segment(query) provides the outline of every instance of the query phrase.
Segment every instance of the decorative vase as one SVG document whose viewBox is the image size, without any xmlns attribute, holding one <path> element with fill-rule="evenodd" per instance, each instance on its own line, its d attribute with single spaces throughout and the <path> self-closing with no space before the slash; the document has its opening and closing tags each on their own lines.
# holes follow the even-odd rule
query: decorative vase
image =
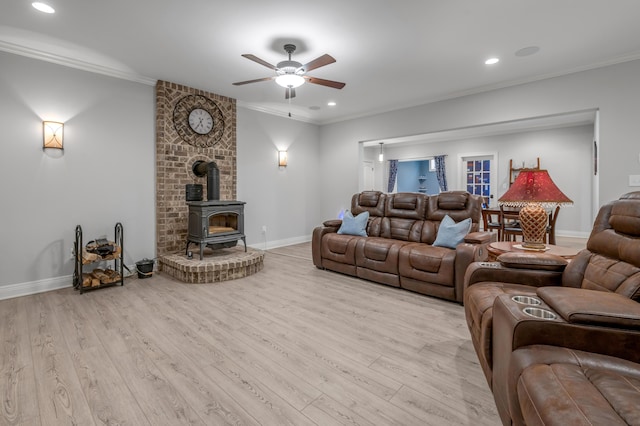
<svg viewBox="0 0 640 426">
<path fill-rule="evenodd" d="M 545 239 L 547 224 L 547 214 L 540 204 L 534 203 L 530 203 L 520 209 L 519 218 L 522 230 L 523 238 L 523 247 L 533 249 L 543 249 L 546 247 L 544 243 Z"/>
</svg>

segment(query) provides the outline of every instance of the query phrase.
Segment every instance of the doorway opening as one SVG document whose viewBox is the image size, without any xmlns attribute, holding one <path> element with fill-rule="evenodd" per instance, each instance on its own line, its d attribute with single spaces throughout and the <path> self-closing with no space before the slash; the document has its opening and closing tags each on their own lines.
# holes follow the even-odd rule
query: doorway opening
<svg viewBox="0 0 640 426">
<path fill-rule="evenodd" d="M 432 159 L 424 159 L 420 160 L 399 160 L 397 167 L 397 179 L 395 192 L 417 192 L 432 195 L 438 194 L 440 190 L 435 169 L 435 161 Z"/>
</svg>

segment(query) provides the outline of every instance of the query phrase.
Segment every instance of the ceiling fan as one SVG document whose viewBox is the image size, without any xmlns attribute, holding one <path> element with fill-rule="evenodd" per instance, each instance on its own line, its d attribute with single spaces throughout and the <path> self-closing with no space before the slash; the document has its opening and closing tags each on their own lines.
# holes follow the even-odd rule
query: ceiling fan
<svg viewBox="0 0 640 426">
<path fill-rule="evenodd" d="M 345 83 L 313 77 L 306 75 L 307 72 L 326 65 L 337 62 L 332 56 L 325 54 L 303 65 L 296 61 L 291 60 L 292 53 L 296 50 L 296 46 L 292 44 L 284 44 L 284 50 L 289 54 L 289 59 L 284 61 L 280 62 L 275 66 L 251 54 L 243 54 L 242 56 L 260 64 L 275 71 L 276 75 L 269 77 L 233 83 L 235 85 L 241 85 L 263 81 L 274 80 L 278 84 L 286 89 L 285 95 L 285 99 L 290 99 L 296 97 L 295 88 L 303 84 L 307 81 L 311 83 L 317 84 L 338 89 L 342 89 L 345 85 Z"/>
</svg>

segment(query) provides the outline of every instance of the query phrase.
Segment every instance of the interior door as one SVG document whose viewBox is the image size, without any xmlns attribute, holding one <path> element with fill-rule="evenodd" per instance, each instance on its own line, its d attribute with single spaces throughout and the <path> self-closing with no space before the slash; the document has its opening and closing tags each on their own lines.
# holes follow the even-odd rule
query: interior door
<svg viewBox="0 0 640 426">
<path fill-rule="evenodd" d="M 364 190 L 374 190 L 374 167 L 372 161 L 365 160 L 362 167 L 363 179 Z"/>
<path fill-rule="evenodd" d="M 494 155 L 479 155 L 475 156 L 463 156 L 461 169 L 463 174 L 462 181 L 466 190 L 470 193 L 480 195 L 485 197 L 485 207 L 497 205 L 497 201 L 495 196 L 496 192 L 496 176 Z"/>
</svg>

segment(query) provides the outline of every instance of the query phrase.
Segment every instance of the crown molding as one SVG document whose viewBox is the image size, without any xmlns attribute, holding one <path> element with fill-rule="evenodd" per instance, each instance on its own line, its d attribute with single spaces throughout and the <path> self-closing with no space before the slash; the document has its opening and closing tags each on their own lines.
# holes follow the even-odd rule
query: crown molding
<svg viewBox="0 0 640 426">
<path fill-rule="evenodd" d="M 48 52 L 22 45 L 0 40 L 0 50 L 6 52 L 49 62 L 73 68 L 117 78 L 154 86 L 157 80 L 129 71 L 119 69 L 98 64 Z"/>
<path fill-rule="evenodd" d="M 383 114 L 421 106 L 443 101 L 464 97 L 531 83 L 544 80 L 612 66 L 618 64 L 640 60 L 640 51 L 632 54 L 617 57 L 607 60 L 587 65 L 563 70 L 551 73 L 537 75 L 525 78 L 506 81 L 494 84 L 482 86 L 466 90 L 448 93 L 441 96 L 426 98 L 408 103 L 364 111 L 362 112 L 324 121 L 318 124 L 331 124 Z"/>
<path fill-rule="evenodd" d="M 303 116 L 293 113 L 289 116 L 290 113 L 273 108 L 268 107 L 262 104 L 258 103 L 247 102 L 239 100 L 236 100 L 237 106 L 245 108 L 251 110 L 285 118 L 302 122 L 310 123 L 311 124 L 320 125 L 321 123 L 308 117 Z"/>
<path fill-rule="evenodd" d="M 237 100 L 237 105 L 251 110 L 316 125 L 327 125 L 387 113 L 434 103 L 483 93 L 577 73 L 610 66 L 631 61 L 640 60 L 640 51 L 631 54 L 618 57 L 584 66 L 567 69 L 560 71 L 473 88 L 468 90 L 453 92 L 443 95 L 419 100 L 403 104 L 374 109 L 327 120 L 315 120 L 309 117 L 297 114 L 289 116 L 289 112 L 266 106 L 260 103 L 246 102 Z M 157 79 L 150 78 L 133 72 L 90 62 L 48 52 L 23 45 L 0 40 L 0 50 L 10 53 L 41 60 L 73 68 L 148 85 L 155 86 Z"/>
</svg>

